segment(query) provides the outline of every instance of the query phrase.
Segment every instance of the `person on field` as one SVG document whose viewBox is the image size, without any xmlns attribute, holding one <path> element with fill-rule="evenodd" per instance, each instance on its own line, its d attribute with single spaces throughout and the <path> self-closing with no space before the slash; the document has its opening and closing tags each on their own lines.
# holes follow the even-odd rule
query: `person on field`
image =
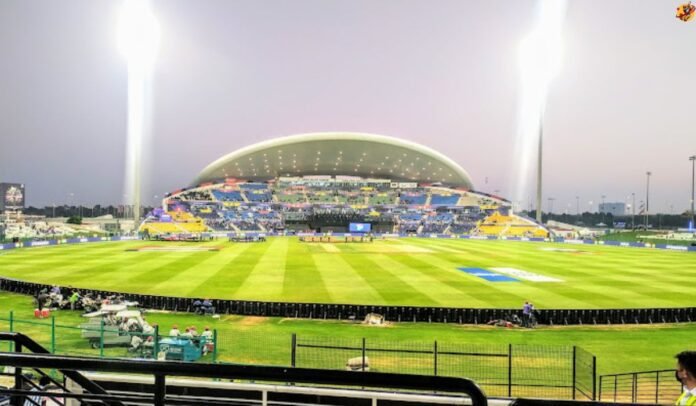
<svg viewBox="0 0 696 406">
<path fill-rule="evenodd" d="M 39 317 L 42 318 L 43 316 L 41 310 L 42 312 L 45 303 L 46 303 L 48 296 L 45 289 L 42 289 L 38 295 L 37 298 L 37 305 L 39 312 Z"/>
<path fill-rule="evenodd" d="M 75 311 L 77 303 L 78 302 L 80 298 L 79 294 L 77 290 L 74 290 L 68 300 L 69 300 L 71 310 Z"/>
<path fill-rule="evenodd" d="M 674 356 L 677 360 L 677 366 L 675 374 L 676 378 L 683 386 L 683 392 L 676 401 L 675 405 L 684 405 L 691 406 L 696 405 L 696 351 L 684 351 Z"/>
<path fill-rule="evenodd" d="M 530 327 L 531 316 L 532 312 L 532 305 L 528 302 L 530 301 L 525 301 L 525 302 L 522 309 L 522 326 L 525 327 Z"/>
<path fill-rule="evenodd" d="M 201 310 L 202 302 L 198 299 L 196 299 L 193 303 L 194 314 L 202 314 Z"/>
<path fill-rule="evenodd" d="M 204 299 L 204 301 L 202 303 L 202 307 L 204 311 L 204 314 L 214 314 L 215 310 L 215 309 L 212 303 L 209 299 Z"/>
</svg>

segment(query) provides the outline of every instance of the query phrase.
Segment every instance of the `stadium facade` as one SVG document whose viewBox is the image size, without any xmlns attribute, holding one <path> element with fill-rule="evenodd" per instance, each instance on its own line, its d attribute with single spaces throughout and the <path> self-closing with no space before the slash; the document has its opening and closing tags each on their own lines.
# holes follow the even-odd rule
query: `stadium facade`
<svg viewBox="0 0 696 406">
<path fill-rule="evenodd" d="M 227 154 L 206 167 L 189 187 L 167 194 L 161 208 L 150 213 L 139 229 L 147 235 L 161 236 L 217 232 L 236 233 L 356 232 L 392 233 L 401 235 L 424 234 L 465 234 L 530 237 L 548 237 L 548 230 L 531 220 L 514 214 L 510 202 L 501 197 L 475 191 L 469 174 L 459 165 L 443 154 L 421 145 L 391 137 L 361 133 L 333 132 L 294 135 L 257 143 Z"/>
</svg>

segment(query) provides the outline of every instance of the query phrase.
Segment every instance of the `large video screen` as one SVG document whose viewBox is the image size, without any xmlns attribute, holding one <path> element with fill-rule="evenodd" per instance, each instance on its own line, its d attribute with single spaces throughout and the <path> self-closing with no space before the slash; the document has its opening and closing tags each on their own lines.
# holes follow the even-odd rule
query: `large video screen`
<svg viewBox="0 0 696 406">
<path fill-rule="evenodd" d="M 352 233 L 369 233 L 371 230 L 371 224 L 369 223 L 350 223 L 349 226 L 349 231 Z"/>
<path fill-rule="evenodd" d="M 25 203 L 25 192 L 23 184 L 9 183 L 2 183 L 0 186 L 0 209 L 7 210 L 20 210 L 24 209 Z"/>
</svg>

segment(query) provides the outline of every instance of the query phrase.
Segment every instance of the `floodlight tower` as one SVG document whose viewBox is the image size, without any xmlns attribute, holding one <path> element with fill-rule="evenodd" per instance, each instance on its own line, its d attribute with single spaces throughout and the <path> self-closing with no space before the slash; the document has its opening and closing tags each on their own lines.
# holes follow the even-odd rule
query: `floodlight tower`
<svg viewBox="0 0 696 406">
<path fill-rule="evenodd" d="M 646 195 L 645 216 L 645 225 L 647 231 L 649 219 L 649 193 L 650 181 L 650 177 L 652 173 L 649 171 L 645 173 L 647 177 L 646 190 Z"/>
<path fill-rule="evenodd" d="M 562 52 L 561 35 L 566 6 L 566 2 L 561 0 L 543 1 L 538 2 L 539 12 L 536 24 L 531 33 L 522 41 L 520 49 L 520 66 L 524 97 L 524 102 L 528 107 L 527 112 L 535 115 L 527 119 L 536 120 L 536 126 L 538 138 L 537 167 L 536 218 L 537 222 L 541 223 L 542 197 L 542 176 L 544 117 L 548 87 L 559 71 Z"/>
<path fill-rule="evenodd" d="M 160 35 L 159 24 L 151 9 L 149 0 L 124 0 L 118 25 L 118 45 L 127 62 L 128 74 L 128 89 L 127 162 L 127 189 L 131 189 L 133 193 L 133 216 L 136 229 L 140 221 L 141 201 L 141 177 L 142 145 L 149 132 L 149 120 L 148 109 L 150 101 L 149 97 L 152 72 L 156 58 Z"/>
<path fill-rule="evenodd" d="M 691 229 L 696 228 L 696 216 L 694 212 L 694 181 L 696 170 L 695 171 L 696 165 L 696 155 L 694 155 L 689 157 L 689 159 L 692 163 L 692 183 L 691 202 L 690 200 L 691 206 Z"/>
</svg>

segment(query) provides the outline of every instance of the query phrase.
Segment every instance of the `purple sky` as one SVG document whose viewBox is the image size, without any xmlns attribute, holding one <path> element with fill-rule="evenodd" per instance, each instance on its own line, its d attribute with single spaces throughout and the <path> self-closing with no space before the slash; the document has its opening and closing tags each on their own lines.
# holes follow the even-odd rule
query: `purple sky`
<svg viewBox="0 0 696 406">
<path fill-rule="evenodd" d="M 153 146 L 146 155 L 144 202 L 153 203 L 153 196 L 187 185 L 205 165 L 236 148 L 273 137 L 316 131 L 357 131 L 389 135 L 425 144 L 450 156 L 471 174 L 477 189 L 510 196 L 518 177 L 514 166 L 519 84 L 517 50 L 520 39 L 532 28 L 535 2 L 381 0 L 377 1 L 295 0 L 291 1 L 155 0 L 153 6 L 162 27 L 161 50 L 154 75 Z M 575 195 L 581 196 L 581 210 L 589 209 L 588 201 L 623 201 L 635 191 L 637 203 L 645 197 L 645 170 L 651 170 L 651 210 L 682 212 L 689 205 L 691 173 L 688 156 L 696 153 L 696 52 L 696 22 L 682 23 L 673 17 L 678 1 L 570 0 L 564 30 L 565 55 L 561 72 L 552 84 L 546 118 L 544 210 L 549 196 L 556 198 L 553 211 L 575 211 Z M 0 12 L 0 180 L 26 183 L 29 205 L 72 203 L 116 203 L 123 200 L 126 114 L 126 66 L 114 44 L 119 1 L 95 0 L 50 1 L 2 0 Z M 532 181 L 528 195 L 535 195 Z"/>
</svg>

